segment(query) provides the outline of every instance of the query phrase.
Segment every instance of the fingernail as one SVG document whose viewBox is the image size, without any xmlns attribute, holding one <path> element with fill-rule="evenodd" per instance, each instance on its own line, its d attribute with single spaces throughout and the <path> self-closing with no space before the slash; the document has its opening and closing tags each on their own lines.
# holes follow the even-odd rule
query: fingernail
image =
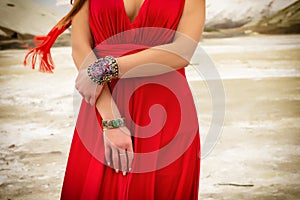
<svg viewBox="0 0 300 200">
<path fill-rule="evenodd" d="M 129 168 L 129 171 L 133 170 L 131 169 L 133 168 Z"/>
<path fill-rule="evenodd" d="M 119 171 L 119 169 L 115 169 L 115 172 L 118 173 Z"/>
<path fill-rule="evenodd" d="M 123 171 L 123 176 L 126 176 L 126 171 Z"/>
<path fill-rule="evenodd" d="M 107 165 L 110 166 L 110 162 L 107 162 Z"/>
</svg>

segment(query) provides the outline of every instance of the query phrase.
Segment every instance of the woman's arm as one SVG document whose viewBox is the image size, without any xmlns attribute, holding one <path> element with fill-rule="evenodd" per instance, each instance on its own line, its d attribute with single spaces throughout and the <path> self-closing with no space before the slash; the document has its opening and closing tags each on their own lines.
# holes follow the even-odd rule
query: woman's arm
<svg viewBox="0 0 300 200">
<path fill-rule="evenodd" d="M 85 68 L 87 64 L 94 62 L 96 60 L 96 56 L 92 52 L 93 41 L 89 26 L 89 1 L 86 1 L 85 3 L 78 13 L 73 17 L 72 22 L 72 56 L 75 64 L 78 70 L 83 71 L 79 69 Z M 119 170 L 123 171 L 124 176 L 130 169 L 132 163 L 133 157 L 132 150 L 133 152 L 131 138 L 129 130 L 125 127 L 122 127 L 122 129 L 118 128 L 118 129 L 109 130 L 105 131 L 104 136 L 105 156 L 107 164 L 112 166 L 116 169 L 117 173 Z M 117 107 L 114 102 L 110 92 L 106 84 L 103 88 L 97 85 L 90 80 L 85 80 L 87 83 L 85 90 L 84 88 L 85 93 L 88 89 L 93 95 L 94 99 L 98 98 L 96 106 L 103 120 L 109 120 L 121 117 Z M 90 104 L 91 99 L 84 96 L 84 92 L 81 92 L 85 98 L 85 99 Z M 123 155 L 127 154 L 127 156 L 120 157 L 119 154 Z M 76 82 L 81 81 L 77 78 Z"/>
<path fill-rule="evenodd" d="M 72 39 L 72 57 L 77 69 L 79 70 L 79 74 L 77 77 L 75 86 L 87 103 L 94 105 L 102 90 L 102 86 L 94 84 L 91 80 L 87 79 L 84 75 L 81 75 L 83 71 L 85 72 L 88 65 L 92 63 L 97 59 L 92 50 L 93 44 L 93 39 L 90 31 L 89 20 L 89 2 L 90 1 L 86 0 L 83 6 L 78 12 L 72 19 L 72 33 L 71 31 Z"/>
<path fill-rule="evenodd" d="M 169 44 L 158 46 L 133 54 L 121 57 L 118 58 L 119 70 L 119 77 L 123 77 L 125 78 L 157 75 L 165 73 L 175 69 L 182 68 L 188 64 L 199 42 L 203 29 L 205 18 L 205 0 L 186 0 L 185 5 L 175 37 L 173 42 Z M 79 68 L 81 69 L 76 80 L 76 88 L 90 105 L 94 105 L 102 89 L 102 86 L 97 86 L 88 78 L 86 67 L 96 59 L 91 49 L 91 39 L 90 32 L 87 21 L 88 21 L 88 7 L 85 11 L 81 11 L 77 16 L 78 19 L 74 18 L 78 22 L 73 22 L 74 45 L 73 43 L 74 50 L 73 55 L 75 63 L 79 66 L 82 61 L 87 58 L 84 62 L 84 66 Z M 84 26 L 88 34 L 87 38 L 80 38 L 82 29 L 82 27 L 78 24 L 76 29 L 76 23 L 83 23 L 82 26 Z M 85 18 L 79 17 L 81 13 L 85 13 Z M 82 41 L 87 45 L 81 48 Z M 76 31 L 79 36 L 74 36 Z M 151 67 L 147 67 L 147 65 L 151 65 Z M 160 66 L 167 66 L 170 68 L 164 67 Z M 126 73 L 130 71 L 132 73 Z M 133 72 L 130 70 L 134 69 Z"/>
<path fill-rule="evenodd" d="M 196 48 L 201 37 L 205 20 L 205 0 L 186 0 L 184 10 L 179 24 L 177 30 L 174 41 L 172 43 L 155 47 L 133 54 L 117 58 L 120 70 L 120 77 L 129 71 L 135 68 L 135 67 L 150 64 L 153 66 L 154 63 L 171 67 L 173 69 L 178 69 L 188 65 L 191 58 Z M 165 68 L 158 68 L 160 67 L 152 68 L 149 72 L 146 67 L 142 70 L 134 70 L 135 72 L 128 74 L 126 74 L 126 78 L 129 77 L 150 76 L 165 73 Z"/>
<path fill-rule="evenodd" d="M 88 55 L 91 55 L 92 48 L 93 44 L 93 40 L 91 34 L 89 25 L 88 20 L 89 22 L 89 3 L 87 0 L 77 14 L 73 17 L 72 22 L 72 29 L 71 33 L 72 37 L 72 56 L 75 64 L 78 70 L 82 67 L 82 64 L 85 60 Z M 96 58 L 94 55 L 94 60 L 96 60 Z M 92 56 L 90 56 L 91 58 L 91 62 L 92 60 Z"/>
</svg>

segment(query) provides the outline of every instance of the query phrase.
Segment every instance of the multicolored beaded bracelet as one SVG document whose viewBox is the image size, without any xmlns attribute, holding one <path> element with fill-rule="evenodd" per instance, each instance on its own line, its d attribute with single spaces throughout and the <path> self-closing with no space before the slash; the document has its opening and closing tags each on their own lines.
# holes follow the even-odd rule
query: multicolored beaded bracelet
<svg viewBox="0 0 300 200">
<path fill-rule="evenodd" d="M 97 59 L 95 62 L 88 66 L 87 71 L 89 78 L 95 83 L 99 85 L 103 85 L 107 82 L 110 82 L 113 78 L 117 78 L 119 74 L 119 68 L 117 62 L 117 61 L 114 57 L 110 56 L 105 56 L 107 57 Z"/>
<path fill-rule="evenodd" d="M 125 119 L 123 116 L 122 118 L 111 120 L 103 120 L 102 122 L 103 130 L 118 128 L 124 126 L 125 126 Z"/>
</svg>

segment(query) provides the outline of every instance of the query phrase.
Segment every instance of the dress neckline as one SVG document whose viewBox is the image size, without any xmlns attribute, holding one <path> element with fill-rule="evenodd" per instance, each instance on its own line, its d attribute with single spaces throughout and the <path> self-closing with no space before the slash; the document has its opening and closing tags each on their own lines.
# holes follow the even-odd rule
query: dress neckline
<svg viewBox="0 0 300 200">
<path fill-rule="evenodd" d="M 138 19 L 140 16 L 140 15 L 146 4 L 146 2 L 149 0 L 144 0 L 140 7 L 138 12 L 135 18 L 131 20 L 126 11 L 125 6 L 124 0 L 120 0 L 122 3 L 122 8 L 123 12 L 127 19 L 130 24 L 134 24 Z"/>
</svg>

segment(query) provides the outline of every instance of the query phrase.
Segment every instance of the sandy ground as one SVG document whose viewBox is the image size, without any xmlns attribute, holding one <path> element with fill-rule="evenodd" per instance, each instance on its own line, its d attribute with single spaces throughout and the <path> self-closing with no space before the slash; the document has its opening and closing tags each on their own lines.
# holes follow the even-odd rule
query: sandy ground
<svg viewBox="0 0 300 200">
<path fill-rule="evenodd" d="M 226 112 L 223 131 L 212 152 L 202 160 L 200 188 L 200 199 L 290 199 L 300 199 L 300 57 L 300 35 L 284 36 L 270 36 L 258 35 L 246 37 L 221 39 L 207 39 L 202 41 L 202 46 L 213 60 L 217 67 L 223 80 L 226 99 Z M 0 90 L 1 94 L 0 115 L 1 120 L 0 135 L 0 199 L 59 199 L 65 167 L 74 126 L 73 95 L 76 71 L 71 61 L 70 48 L 54 48 L 53 52 L 57 65 L 57 69 L 54 74 L 43 74 L 23 68 L 20 63 L 26 51 L 20 50 L 0 51 Z M 204 81 L 193 81 L 189 82 L 198 101 L 201 136 L 204 144 L 206 134 L 210 126 L 212 110 L 211 98 Z"/>
</svg>

